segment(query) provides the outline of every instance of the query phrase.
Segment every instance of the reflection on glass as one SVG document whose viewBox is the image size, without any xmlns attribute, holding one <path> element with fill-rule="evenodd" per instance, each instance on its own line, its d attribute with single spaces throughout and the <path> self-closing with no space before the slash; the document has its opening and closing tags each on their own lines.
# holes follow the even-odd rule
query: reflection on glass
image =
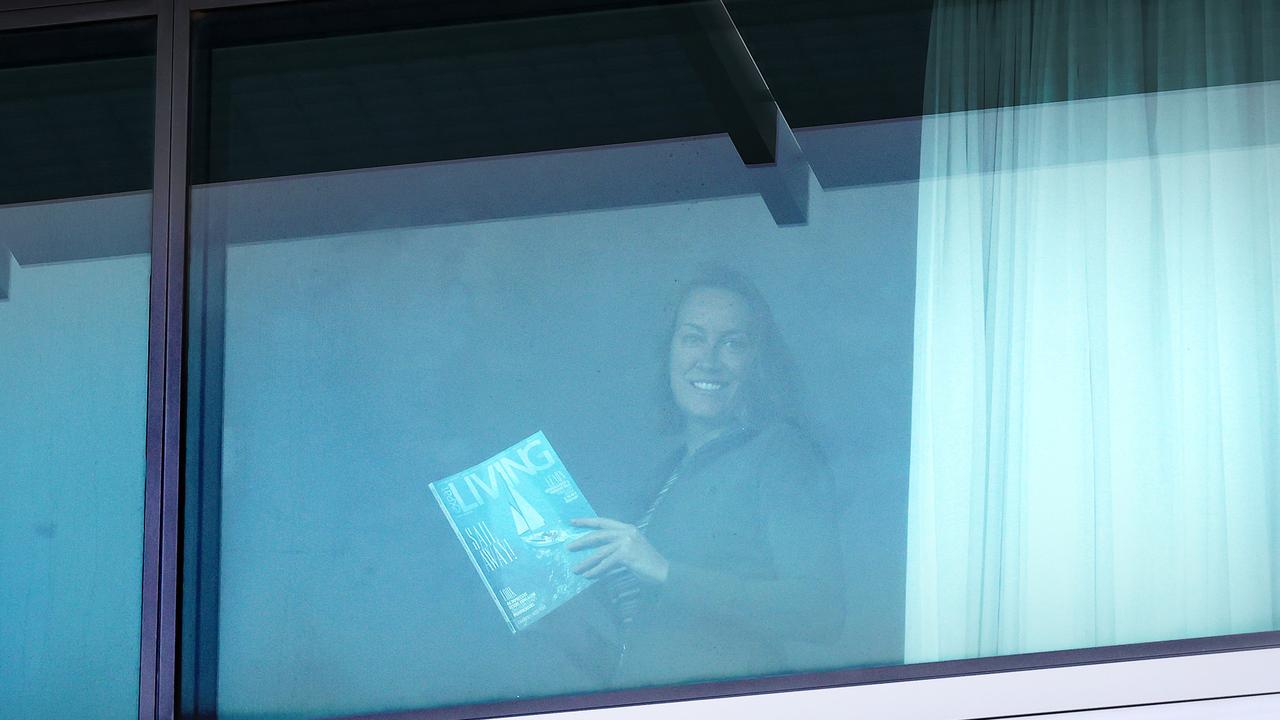
<svg viewBox="0 0 1280 720">
<path fill-rule="evenodd" d="M 1180 76 L 1165 55 L 1196 2 L 1145 14 L 1116 2 L 1070 18 L 1024 3 L 937 2 L 923 118 L 797 129 L 795 152 L 771 167 L 746 167 L 731 135 L 709 134 L 707 106 L 644 142 L 575 148 L 575 131 L 467 141 L 474 152 L 429 137 L 405 156 L 423 164 L 245 181 L 294 162 L 346 162 L 286 148 L 278 159 L 245 139 L 282 128 L 214 105 L 210 183 L 193 189 L 192 472 L 199 587 L 187 624 L 200 638 L 191 702 L 226 716 L 308 716 L 449 705 L 1275 629 L 1278 380 L 1276 212 L 1275 64 Z M 542 430 L 599 517 L 578 519 L 574 569 L 595 584 L 544 617 L 512 633 L 428 487 Z M 246 103 L 271 83 L 307 85 L 306 74 L 254 78 L 252 54 L 263 50 L 214 49 L 223 101 Z M 1250 57 L 1275 14 L 1260 4 L 1212 31 L 1226 54 Z M 1031 17 L 1117 33 L 1132 45 L 1078 33 L 1074 50 Z M 785 222 L 765 189 L 779 174 L 804 180 Z M 453 47 L 453 70 L 513 71 Z M 441 97 L 466 96 L 493 112 L 494 100 L 432 76 Z M 514 500 L 509 532 L 532 531 L 538 521 Z M 396 65 L 411 77 L 443 59 Z M 470 125 L 444 117 L 440 138 Z M 561 113 L 568 92 L 536 108 Z M 610 143 L 636 129 L 619 123 Z M 308 57 L 322 44 L 291 46 Z"/>
<path fill-rule="evenodd" d="M 590 550 L 575 570 L 604 581 L 598 588 L 608 601 L 619 630 L 617 650 L 594 663 L 609 685 L 625 687 L 706 678 L 775 674 L 791 667 L 784 650 L 788 641 L 820 642 L 839 635 L 844 621 L 843 563 L 840 547 L 829 541 L 837 535 L 833 482 L 822 452 L 806 434 L 792 362 L 766 300 L 750 280 L 735 271 L 710 268 L 683 281 L 673 320 L 667 324 L 670 348 L 657 395 L 676 448 L 657 464 L 656 481 L 646 482 L 647 507 L 630 522 L 604 518 L 578 522 L 595 531 L 569 545 L 571 550 Z M 561 625 L 580 626 L 585 622 L 571 613 L 560 613 Z"/>
<path fill-rule="evenodd" d="M 5 33 L 0 40 L 6 51 L 0 71 L 0 320 L 0 594 L 0 716 L 35 720 L 73 717 L 137 718 L 138 708 L 149 276 L 151 132 L 154 26 L 149 22 Z M 58 55 L 74 52 L 76 63 Z"/>
<path fill-rule="evenodd" d="M 219 712 L 324 713 L 460 703 L 850 665 L 900 663 L 913 260 L 911 239 L 916 187 L 904 183 L 813 195 L 807 226 L 779 228 L 759 196 L 347 233 L 351 210 L 395 207 L 402 188 L 457 187 L 459 179 L 482 177 L 495 194 L 460 199 L 462 209 L 497 214 L 493 196 L 522 204 L 533 177 L 596 175 L 601 196 L 615 192 L 638 162 L 674 178 L 690 157 L 707 158 L 723 185 L 747 172 L 725 138 L 198 188 L 193 198 L 196 236 L 228 227 L 222 465 Z M 543 430 L 602 520 L 579 552 L 598 585 L 516 636 L 510 632 L 426 487 L 539 430 Z M 340 232 L 293 235 L 283 221 L 296 211 L 303 226 L 327 225 Z M 875 237 L 856 238 L 859 227 L 877 227 Z M 737 272 L 703 273 L 708 266 L 732 266 Z M 603 549 L 614 561 L 588 561 Z M 295 209 L 288 197 L 311 197 Z"/>
</svg>

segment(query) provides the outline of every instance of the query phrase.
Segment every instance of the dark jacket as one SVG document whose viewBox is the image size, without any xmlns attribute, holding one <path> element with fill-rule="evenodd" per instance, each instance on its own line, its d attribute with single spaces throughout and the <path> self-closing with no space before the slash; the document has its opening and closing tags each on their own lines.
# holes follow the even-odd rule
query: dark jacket
<svg viewBox="0 0 1280 720">
<path fill-rule="evenodd" d="M 625 629 L 618 623 L 604 585 L 599 583 L 556 614 L 557 637 L 569 644 L 562 649 L 603 685 L 622 688 L 791 672 L 783 649 L 789 641 L 819 642 L 838 636 L 844 620 L 844 578 L 831 473 L 819 450 L 795 427 L 777 424 L 758 429 L 733 431 L 712 442 L 687 459 L 675 455 L 654 475 L 653 494 L 679 462 L 680 476 L 656 510 L 644 534 L 671 565 L 665 584 L 646 587 L 639 610 Z"/>
<path fill-rule="evenodd" d="M 667 582 L 651 589 L 623 638 L 624 649 L 612 684 L 622 687 L 788 672 L 783 643 L 791 641 L 823 641 L 839 634 L 845 616 L 843 569 L 831 472 L 817 447 L 791 425 L 777 424 L 757 430 L 740 430 L 713 441 L 685 461 L 679 478 L 655 512 L 645 535 L 670 564 Z"/>
</svg>

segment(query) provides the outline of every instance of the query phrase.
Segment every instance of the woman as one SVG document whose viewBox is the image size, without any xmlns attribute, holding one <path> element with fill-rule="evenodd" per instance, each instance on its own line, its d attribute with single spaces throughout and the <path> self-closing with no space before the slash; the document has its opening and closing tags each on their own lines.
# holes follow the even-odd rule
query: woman
<svg viewBox="0 0 1280 720">
<path fill-rule="evenodd" d="M 568 547 L 585 555 L 574 571 L 601 580 L 619 625 L 621 651 L 611 684 L 623 687 L 791 671 L 783 652 L 786 641 L 826 641 L 838 634 L 844 618 L 842 569 L 829 468 L 800 428 L 792 366 L 769 307 L 758 290 L 742 275 L 724 269 L 706 271 L 685 287 L 669 330 L 662 386 L 669 424 L 682 441 L 679 451 L 663 464 L 650 504 L 633 523 L 600 517 L 573 521 L 591 531 Z"/>
</svg>

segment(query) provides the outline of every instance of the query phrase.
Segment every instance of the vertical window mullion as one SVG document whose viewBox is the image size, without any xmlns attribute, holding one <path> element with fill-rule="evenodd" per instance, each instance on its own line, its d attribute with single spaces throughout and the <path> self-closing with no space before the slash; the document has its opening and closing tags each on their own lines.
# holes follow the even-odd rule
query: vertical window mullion
<svg viewBox="0 0 1280 720">
<path fill-rule="evenodd" d="M 139 719 L 172 718 L 175 712 L 178 544 L 181 422 L 181 401 L 187 195 L 186 180 L 187 56 L 190 12 L 185 1 L 163 2 L 158 9 L 154 182 L 155 200 L 153 208 L 151 310 L 149 331 L 147 473 L 144 528 L 143 633 L 141 656 Z"/>
</svg>

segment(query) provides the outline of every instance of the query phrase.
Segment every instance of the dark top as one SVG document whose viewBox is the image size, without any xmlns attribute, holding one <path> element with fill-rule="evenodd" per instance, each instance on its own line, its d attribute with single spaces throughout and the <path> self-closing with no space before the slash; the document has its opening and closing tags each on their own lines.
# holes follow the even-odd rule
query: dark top
<svg viewBox="0 0 1280 720">
<path fill-rule="evenodd" d="M 604 583 L 598 583 L 558 613 L 556 637 L 578 645 L 565 650 L 601 684 L 620 688 L 791 672 L 783 650 L 788 641 L 826 641 L 838 636 L 845 616 L 843 562 L 840 554 L 832 476 L 820 452 L 798 429 L 778 423 L 758 430 L 739 429 L 719 437 L 685 460 L 681 451 L 661 467 L 653 486 L 653 494 L 680 462 L 680 476 L 656 509 L 644 534 L 671 565 L 665 584 L 645 586 L 639 610 L 624 629 L 618 621 Z"/>
</svg>

